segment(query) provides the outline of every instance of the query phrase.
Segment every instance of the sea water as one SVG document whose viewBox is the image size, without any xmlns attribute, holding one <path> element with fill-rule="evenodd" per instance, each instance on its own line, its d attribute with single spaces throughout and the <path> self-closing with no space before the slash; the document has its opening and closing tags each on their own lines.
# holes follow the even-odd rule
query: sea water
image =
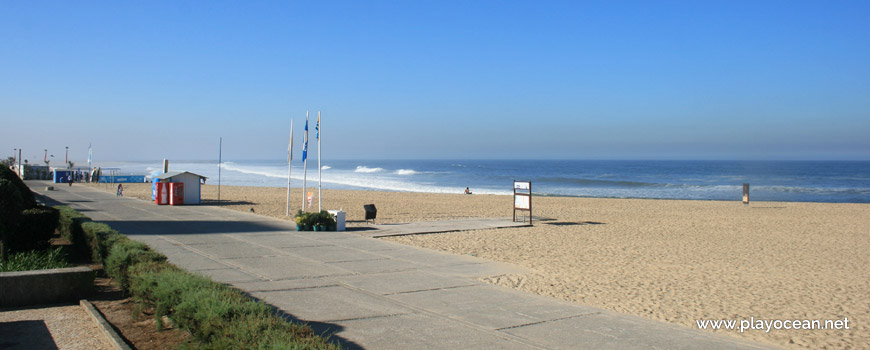
<svg viewBox="0 0 870 350">
<path fill-rule="evenodd" d="M 512 194 L 513 180 L 532 181 L 533 192 L 539 195 L 624 198 L 690 199 L 697 200 L 742 200 L 742 183 L 750 183 L 753 201 L 781 201 L 870 203 L 870 162 L 862 161 L 660 161 L 506 160 L 323 160 L 322 174 L 323 188 L 438 193 L 463 193 L 466 187 L 476 194 Z M 286 161 L 232 160 L 220 164 L 220 183 L 224 185 L 286 187 L 288 170 Z M 207 184 L 218 184 L 219 167 L 217 161 L 170 161 L 170 170 L 191 172 L 208 177 Z M 123 173 L 149 174 L 161 168 L 161 161 L 97 164 L 104 167 L 120 167 Z M 301 161 L 293 160 L 291 187 L 303 187 L 303 169 Z M 319 177 L 316 162 L 308 162 L 306 186 L 317 188 Z"/>
</svg>

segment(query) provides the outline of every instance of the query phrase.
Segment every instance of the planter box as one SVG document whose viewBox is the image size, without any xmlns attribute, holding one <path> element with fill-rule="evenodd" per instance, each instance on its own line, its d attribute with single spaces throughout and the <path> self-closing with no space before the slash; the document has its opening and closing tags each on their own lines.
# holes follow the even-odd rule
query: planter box
<svg viewBox="0 0 870 350">
<path fill-rule="evenodd" d="M 69 268 L 12 272 L 0 272 L 0 307 L 36 305 L 43 304 L 51 304 L 74 301 L 87 298 L 94 292 L 94 280 L 96 272 L 87 267 L 74 267 Z"/>
</svg>

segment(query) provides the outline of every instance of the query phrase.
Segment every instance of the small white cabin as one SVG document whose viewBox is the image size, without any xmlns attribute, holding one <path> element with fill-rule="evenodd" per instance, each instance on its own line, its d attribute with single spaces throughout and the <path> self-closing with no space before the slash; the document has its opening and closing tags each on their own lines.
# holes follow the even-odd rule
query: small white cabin
<svg viewBox="0 0 870 350">
<path fill-rule="evenodd" d="M 184 183 L 183 187 L 184 189 L 184 204 L 201 204 L 201 184 L 206 177 L 186 171 L 183 172 L 169 172 L 159 175 L 154 178 L 154 181 Z"/>
</svg>

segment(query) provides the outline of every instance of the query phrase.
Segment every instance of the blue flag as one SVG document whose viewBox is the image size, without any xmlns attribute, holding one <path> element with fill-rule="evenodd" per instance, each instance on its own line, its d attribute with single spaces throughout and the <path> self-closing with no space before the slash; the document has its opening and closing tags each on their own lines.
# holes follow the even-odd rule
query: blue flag
<svg viewBox="0 0 870 350">
<path fill-rule="evenodd" d="M 308 144 L 308 119 L 306 119 L 306 123 L 304 129 L 304 140 L 303 153 L 302 157 L 303 163 L 305 162 L 307 158 Z"/>
<path fill-rule="evenodd" d="M 316 139 L 319 140 L 319 132 L 320 116 L 318 111 L 318 117 L 315 128 L 316 132 Z"/>
</svg>

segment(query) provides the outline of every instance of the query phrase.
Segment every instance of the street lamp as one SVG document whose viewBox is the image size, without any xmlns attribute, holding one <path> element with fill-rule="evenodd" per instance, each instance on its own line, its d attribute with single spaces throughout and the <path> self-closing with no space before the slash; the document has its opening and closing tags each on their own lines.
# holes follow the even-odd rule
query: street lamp
<svg viewBox="0 0 870 350">
<path fill-rule="evenodd" d="M 68 168 L 69 168 L 68 154 L 69 148 L 68 146 L 65 146 L 66 152 L 65 159 L 65 163 Z"/>
</svg>

